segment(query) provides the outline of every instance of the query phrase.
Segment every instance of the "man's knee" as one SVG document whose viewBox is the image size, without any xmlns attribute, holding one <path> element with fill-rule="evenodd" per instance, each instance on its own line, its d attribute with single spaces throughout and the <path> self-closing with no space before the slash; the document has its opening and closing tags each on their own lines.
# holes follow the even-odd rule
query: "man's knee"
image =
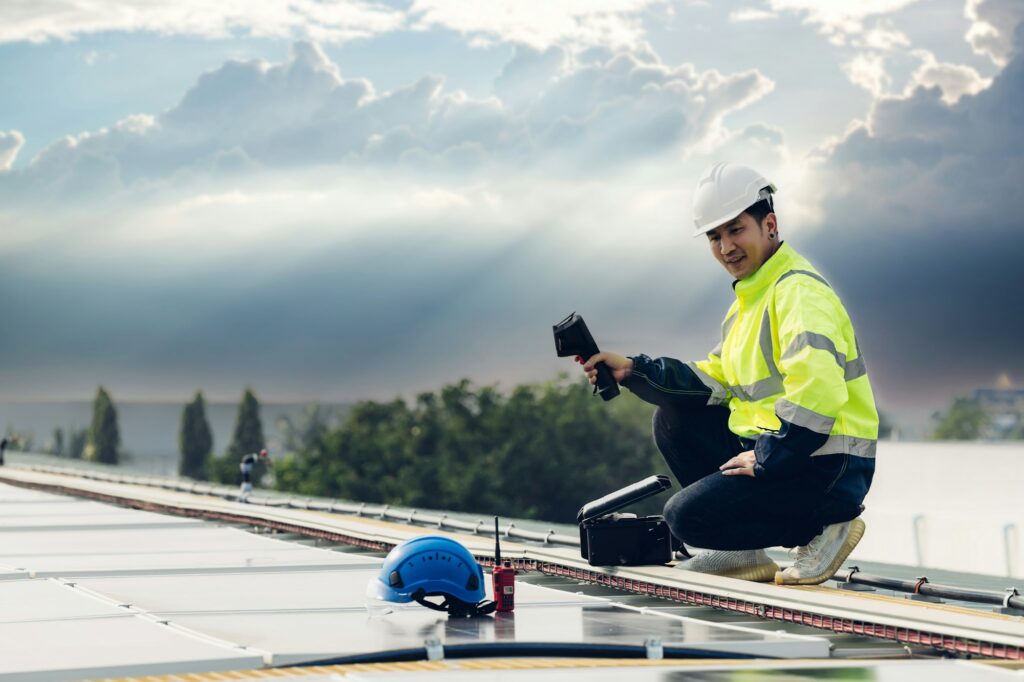
<svg viewBox="0 0 1024 682">
<path fill-rule="evenodd" d="M 702 496 L 696 486 L 690 486 L 672 496 L 665 505 L 663 512 L 664 517 L 673 536 L 684 543 L 694 546 L 703 547 L 709 528 L 706 505 L 702 501 Z"/>
<path fill-rule="evenodd" d="M 680 499 L 682 493 L 676 493 L 667 501 L 663 509 L 663 515 L 667 524 L 675 537 L 682 539 L 682 534 L 683 526 L 681 522 L 685 517 L 685 511 L 686 501 Z"/>
</svg>

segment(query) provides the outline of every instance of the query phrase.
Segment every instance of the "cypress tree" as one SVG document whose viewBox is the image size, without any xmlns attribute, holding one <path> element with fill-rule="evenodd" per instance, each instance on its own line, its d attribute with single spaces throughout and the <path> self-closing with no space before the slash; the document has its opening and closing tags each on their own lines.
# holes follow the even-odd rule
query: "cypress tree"
<svg viewBox="0 0 1024 682">
<path fill-rule="evenodd" d="M 93 414 L 92 423 L 89 431 L 90 459 L 97 462 L 112 464 L 118 464 L 118 449 L 120 445 L 120 438 L 116 410 L 112 401 L 105 389 L 101 386 L 98 390 L 93 406 Z"/>
<path fill-rule="evenodd" d="M 228 448 L 228 456 L 237 461 L 242 455 L 257 452 L 266 446 L 259 411 L 259 403 L 251 388 L 247 388 L 244 393 L 239 408 L 232 440 Z"/>
<path fill-rule="evenodd" d="M 205 412 L 205 402 L 201 392 L 197 392 L 193 400 L 185 405 L 183 410 L 179 435 L 179 448 L 181 456 L 179 463 L 179 475 L 201 480 L 206 480 L 208 463 L 213 447 L 213 440 L 211 431 Z"/>
<path fill-rule="evenodd" d="M 240 460 L 243 455 L 258 452 L 266 446 L 259 412 L 260 408 L 259 403 L 251 388 L 246 388 L 239 405 L 234 432 L 224 460 L 218 460 L 214 477 L 222 481 L 237 480 Z M 258 485 L 266 470 L 265 464 L 257 462 L 252 469 L 252 482 Z"/>
<path fill-rule="evenodd" d="M 53 443 L 52 454 L 58 457 L 64 456 L 64 431 L 60 428 L 54 428 L 53 433 Z"/>
</svg>

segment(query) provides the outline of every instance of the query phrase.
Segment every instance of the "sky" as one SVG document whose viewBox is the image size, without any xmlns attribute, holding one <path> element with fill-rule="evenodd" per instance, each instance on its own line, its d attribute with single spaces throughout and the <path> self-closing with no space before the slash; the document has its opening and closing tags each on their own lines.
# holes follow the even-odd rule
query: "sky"
<svg viewBox="0 0 1024 682">
<path fill-rule="evenodd" d="M 119 400 L 186 400 L 197 388 L 213 399 L 234 399 L 247 384 L 270 400 L 331 401 L 409 397 L 464 377 L 505 388 L 579 370 L 555 356 L 549 327 L 574 310 L 585 316 L 602 349 L 696 360 L 714 345 L 731 296 L 730 279 L 691 231 L 690 196 L 703 169 L 722 160 L 753 166 L 776 183 L 780 234 L 828 276 L 851 312 L 880 408 L 918 423 L 959 396 L 1007 375 L 1021 380 L 1023 221 L 1017 193 L 1024 177 L 1024 4 L 1016 0 L 919 0 L 708 2 L 693 0 L 344 1 L 322 0 L 198 2 L 6 0 L 0 14 L 0 401 L 87 399 L 101 383 Z"/>
</svg>

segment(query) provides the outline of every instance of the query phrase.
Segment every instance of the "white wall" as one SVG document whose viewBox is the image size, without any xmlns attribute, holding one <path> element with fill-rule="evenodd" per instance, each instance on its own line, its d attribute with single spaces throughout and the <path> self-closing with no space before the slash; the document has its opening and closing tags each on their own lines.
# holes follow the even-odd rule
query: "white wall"
<svg viewBox="0 0 1024 682">
<path fill-rule="evenodd" d="M 924 566 L 931 568 L 1024 578 L 1024 443 L 930 442 L 879 442 L 874 482 L 865 503 L 867 532 L 851 559 Z"/>
</svg>

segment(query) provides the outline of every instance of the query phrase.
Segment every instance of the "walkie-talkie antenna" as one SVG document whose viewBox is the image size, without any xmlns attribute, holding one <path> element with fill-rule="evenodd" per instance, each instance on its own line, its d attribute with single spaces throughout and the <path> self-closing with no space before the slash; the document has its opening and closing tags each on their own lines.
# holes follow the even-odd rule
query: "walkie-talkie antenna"
<svg viewBox="0 0 1024 682">
<path fill-rule="evenodd" d="M 500 543 L 499 525 L 498 516 L 495 516 L 495 566 L 501 566 Z"/>
<path fill-rule="evenodd" d="M 502 550 L 501 535 L 498 531 L 498 518 L 496 515 L 495 520 L 495 565 L 498 566 L 502 565 Z"/>
</svg>

